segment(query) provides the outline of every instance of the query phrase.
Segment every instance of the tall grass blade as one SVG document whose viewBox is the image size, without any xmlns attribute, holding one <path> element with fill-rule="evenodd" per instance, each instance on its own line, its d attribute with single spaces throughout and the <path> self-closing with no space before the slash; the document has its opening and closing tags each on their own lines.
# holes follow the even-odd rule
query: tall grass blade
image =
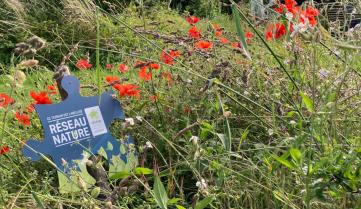
<svg viewBox="0 0 361 209">
<path fill-rule="evenodd" d="M 245 34 L 240 23 L 241 23 L 241 21 L 240 16 L 238 10 L 234 7 L 236 6 L 232 5 L 232 12 L 234 21 L 236 26 L 237 34 L 242 44 L 242 48 L 244 52 L 247 57 L 247 58 L 251 60 L 251 56 L 248 51 L 248 48 L 245 36 Z"/>
</svg>

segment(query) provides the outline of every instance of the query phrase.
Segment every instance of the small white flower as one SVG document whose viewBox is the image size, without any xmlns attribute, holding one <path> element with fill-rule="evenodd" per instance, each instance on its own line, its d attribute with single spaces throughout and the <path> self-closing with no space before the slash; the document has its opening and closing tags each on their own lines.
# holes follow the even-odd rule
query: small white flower
<svg viewBox="0 0 361 209">
<path fill-rule="evenodd" d="M 289 12 L 286 13 L 286 17 L 290 22 L 293 18 L 293 14 Z"/>
<path fill-rule="evenodd" d="M 207 190 L 208 186 L 205 180 L 205 179 L 202 178 L 201 180 L 196 182 L 196 186 L 200 189 L 198 190 Z"/>
<path fill-rule="evenodd" d="M 274 134 L 274 130 L 272 129 L 268 129 L 268 133 L 270 137 L 272 135 Z"/>
<path fill-rule="evenodd" d="M 134 120 L 133 118 L 125 118 L 126 123 L 127 123 L 132 126 L 135 125 Z"/>
<path fill-rule="evenodd" d="M 147 141 L 145 145 L 146 148 L 148 148 L 152 149 L 153 147 L 152 143 L 149 141 Z"/>
<path fill-rule="evenodd" d="M 292 125 L 295 125 L 297 123 L 293 120 L 292 119 L 289 123 Z"/>
<path fill-rule="evenodd" d="M 193 136 L 188 140 L 191 141 L 193 145 L 197 145 L 198 143 L 199 137 L 197 136 Z"/>
</svg>

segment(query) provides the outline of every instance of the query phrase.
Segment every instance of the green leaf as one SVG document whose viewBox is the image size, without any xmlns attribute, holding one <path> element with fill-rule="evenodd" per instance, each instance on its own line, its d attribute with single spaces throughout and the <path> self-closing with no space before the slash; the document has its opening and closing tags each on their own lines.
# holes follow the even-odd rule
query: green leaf
<svg viewBox="0 0 361 209">
<path fill-rule="evenodd" d="M 247 45 L 245 35 L 240 23 L 241 21 L 240 16 L 238 10 L 234 7 L 236 6 L 232 5 L 232 12 L 235 23 L 238 36 L 242 44 L 242 49 L 243 47 L 244 52 L 248 59 L 251 59 L 251 57 L 247 49 Z"/>
<path fill-rule="evenodd" d="M 180 205 L 176 205 L 176 208 L 179 209 L 186 209 L 186 208 Z"/>
<path fill-rule="evenodd" d="M 272 155 L 273 158 L 280 163 L 290 169 L 294 169 L 295 166 L 289 161 L 285 159 L 275 155 Z"/>
<path fill-rule="evenodd" d="M 309 112 L 313 112 L 314 110 L 313 102 L 312 101 L 307 95 L 302 92 L 300 93 L 304 104 L 305 104 L 307 109 Z"/>
<path fill-rule="evenodd" d="M 140 167 L 138 167 L 134 169 L 135 174 L 138 175 L 146 175 L 153 174 L 153 170 L 148 168 Z"/>
<path fill-rule="evenodd" d="M 197 203 L 194 209 L 203 209 L 213 201 L 213 197 L 207 197 L 205 198 L 201 201 Z"/>
<path fill-rule="evenodd" d="M 168 203 L 169 204 L 174 204 L 180 201 L 181 200 L 183 199 L 180 198 L 173 198 L 169 200 Z"/>
<path fill-rule="evenodd" d="M 167 209 L 168 196 L 167 195 L 165 188 L 162 183 L 159 177 L 160 176 L 155 176 L 154 182 L 153 189 L 154 194 L 157 205 L 162 209 Z"/>
<path fill-rule="evenodd" d="M 122 179 L 127 177 L 131 175 L 132 174 L 128 171 L 121 171 L 119 172 L 118 172 L 111 176 L 110 177 L 109 179 L 112 180 Z"/>
<path fill-rule="evenodd" d="M 292 158 L 296 161 L 300 160 L 302 156 L 302 154 L 300 150 L 296 148 L 291 148 L 289 151 L 291 155 Z"/>
</svg>

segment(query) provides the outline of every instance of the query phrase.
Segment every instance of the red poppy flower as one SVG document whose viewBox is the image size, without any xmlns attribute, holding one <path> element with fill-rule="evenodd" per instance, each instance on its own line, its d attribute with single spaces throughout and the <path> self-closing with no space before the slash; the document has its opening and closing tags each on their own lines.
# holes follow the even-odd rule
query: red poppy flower
<svg viewBox="0 0 361 209">
<path fill-rule="evenodd" d="M 0 108 L 3 107 L 5 108 L 6 107 L 9 105 L 13 104 L 15 101 L 15 100 L 11 98 L 11 97 L 6 94 L 2 93 L 0 93 Z"/>
<path fill-rule="evenodd" d="M 254 36 L 252 32 L 249 31 L 245 33 L 245 37 L 249 39 L 253 38 L 253 36 Z"/>
<path fill-rule="evenodd" d="M 52 85 L 48 85 L 47 87 L 49 95 L 50 94 L 57 94 L 57 89 L 56 84 Z"/>
<path fill-rule="evenodd" d="M 105 79 L 107 83 L 112 85 L 116 83 L 119 83 L 120 82 L 120 78 L 119 78 L 116 76 L 106 76 Z"/>
<path fill-rule="evenodd" d="M 129 67 L 124 64 L 119 64 L 118 66 L 118 70 L 122 73 L 124 73 L 129 70 Z"/>
<path fill-rule="evenodd" d="M 222 31 L 215 31 L 215 36 L 219 37 L 222 36 Z"/>
<path fill-rule="evenodd" d="M 8 153 L 10 150 L 11 149 L 7 146 L 2 146 L 0 150 L 0 155 L 2 155 Z"/>
<path fill-rule="evenodd" d="M 240 42 L 232 42 L 231 44 L 232 48 L 238 49 L 236 48 L 241 48 L 242 46 Z"/>
<path fill-rule="evenodd" d="M 140 90 L 138 90 L 139 87 L 135 85 L 129 84 L 116 84 L 112 86 L 114 87 L 117 91 L 118 89 L 119 94 L 121 97 L 130 96 L 140 97 Z"/>
<path fill-rule="evenodd" d="M 155 95 L 151 95 L 150 98 L 151 101 L 156 102 L 157 100 L 157 96 Z"/>
<path fill-rule="evenodd" d="M 88 60 L 84 59 L 81 59 L 77 61 L 76 66 L 78 69 L 82 70 L 87 69 L 92 67 L 92 64 L 89 63 Z"/>
<path fill-rule="evenodd" d="M 223 44 L 228 44 L 229 42 L 229 40 L 227 38 L 223 37 L 219 37 L 219 41 Z"/>
<path fill-rule="evenodd" d="M 186 21 L 190 24 L 192 25 L 197 23 L 199 20 L 200 19 L 195 16 L 188 16 L 190 17 L 186 17 Z"/>
<path fill-rule="evenodd" d="M 174 59 L 180 56 L 180 52 L 176 50 L 170 50 L 168 53 L 168 54 L 163 51 L 162 51 L 160 60 L 163 61 L 165 64 L 172 65 L 174 64 Z"/>
<path fill-rule="evenodd" d="M 27 114 L 23 113 L 19 114 L 21 113 L 17 112 L 16 111 L 15 116 L 16 120 L 21 124 L 25 126 L 30 126 L 31 122 L 30 123 L 30 118 Z"/>
<path fill-rule="evenodd" d="M 111 64 L 106 64 L 106 67 L 104 68 L 109 69 L 113 69 L 113 65 Z"/>
<path fill-rule="evenodd" d="M 279 23 L 275 23 L 277 24 L 273 24 L 269 25 L 267 29 L 265 34 L 266 38 L 266 40 L 272 40 L 274 38 L 279 39 L 286 35 L 286 29 L 284 25 L 285 24 Z"/>
<path fill-rule="evenodd" d="M 208 50 L 212 48 L 213 46 L 212 42 L 202 40 L 197 42 L 193 45 L 197 48 L 203 50 Z"/>
<path fill-rule="evenodd" d="M 190 38 L 194 38 L 196 39 L 200 38 L 200 30 L 199 30 L 194 26 L 192 27 L 188 30 L 188 34 Z"/>
<path fill-rule="evenodd" d="M 148 71 L 150 72 L 147 72 L 147 66 L 143 66 L 145 67 L 142 67 L 138 73 L 139 78 L 146 81 L 150 81 L 152 78 L 152 72 Z"/>
<path fill-rule="evenodd" d="M 30 95 L 36 102 L 35 104 L 52 104 L 52 102 L 49 97 L 48 98 L 47 92 L 43 91 L 37 94 L 36 92 L 32 91 L 31 90 Z"/>
<path fill-rule="evenodd" d="M 160 67 L 161 66 L 157 63 L 150 63 L 149 66 L 151 69 L 159 69 Z"/>
</svg>

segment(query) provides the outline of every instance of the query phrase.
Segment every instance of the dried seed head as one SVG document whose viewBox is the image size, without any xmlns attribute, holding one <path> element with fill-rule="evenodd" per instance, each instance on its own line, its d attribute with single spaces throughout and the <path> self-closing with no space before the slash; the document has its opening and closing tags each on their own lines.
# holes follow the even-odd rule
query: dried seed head
<svg viewBox="0 0 361 209">
<path fill-rule="evenodd" d="M 14 80 L 15 84 L 19 84 L 22 85 L 26 79 L 26 77 L 25 73 L 19 70 L 15 70 L 14 75 Z"/>
<path fill-rule="evenodd" d="M 33 67 L 37 65 L 38 65 L 39 61 L 34 59 L 29 59 L 31 60 L 25 60 L 19 63 L 18 66 L 19 67 L 23 67 L 28 68 Z"/>
<path fill-rule="evenodd" d="M 34 37 L 29 38 L 27 41 L 28 44 L 32 46 L 31 47 L 37 50 L 38 50 L 44 47 L 45 45 L 45 40 L 42 39 L 36 36 L 32 36 Z"/>
</svg>

